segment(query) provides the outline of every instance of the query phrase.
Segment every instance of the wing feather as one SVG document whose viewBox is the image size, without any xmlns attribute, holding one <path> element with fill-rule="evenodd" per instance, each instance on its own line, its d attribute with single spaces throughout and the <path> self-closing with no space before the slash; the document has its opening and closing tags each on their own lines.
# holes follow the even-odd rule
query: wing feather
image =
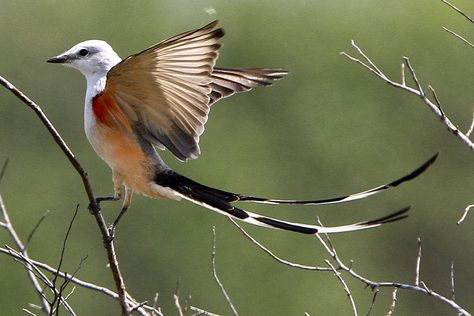
<svg viewBox="0 0 474 316">
<path fill-rule="evenodd" d="M 215 69 L 214 65 L 218 56 L 218 49 L 222 46 L 217 41 L 225 34 L 221 28 L 216 28 L 217 20 L 201 28 L 179 34 L 161 42 L 139 53 L 130 56 L 112 68 L 108 73 L 106 85 L 103 94 L 109 96 L 120 109 L 123 116 L 117 118 L 121 124 L 125 117 L 136 133 L 160 148 L 167 147 L 179 160 L 196 159 L 200 153 L 199 138 L 204 131 L 204 126 L 207 121 L 211 104 L 236 92 L 246 91 L 257 86 L 267 86 L 287 73 L 279 69 Z"/>
</svg>

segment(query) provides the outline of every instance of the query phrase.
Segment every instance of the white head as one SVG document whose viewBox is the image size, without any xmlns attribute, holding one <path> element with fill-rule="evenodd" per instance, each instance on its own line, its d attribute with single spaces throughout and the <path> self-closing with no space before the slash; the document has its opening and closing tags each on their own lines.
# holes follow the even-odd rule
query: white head
<svg viewBox="0 0 474 316">
<path fill-rule="evenodd" d="M 96 78 L 105 76 L 112 67 L 121 61 L 121 59 L 115 52 L 109 44 L 104 41 L 98 40 L 87 40 L 74 46 L 64 53 L 46 60 L 47 62 L 54 63 L 59 63 L 69 67 L 75 68 L 85 75 L 88 80 L 94 77 Z"/>
</svg>

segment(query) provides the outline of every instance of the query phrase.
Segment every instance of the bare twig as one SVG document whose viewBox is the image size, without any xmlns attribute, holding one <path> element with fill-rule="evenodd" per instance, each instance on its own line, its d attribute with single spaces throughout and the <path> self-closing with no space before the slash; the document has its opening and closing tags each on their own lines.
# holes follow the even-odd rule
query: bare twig
<svg viewBox="0 0 474 316">
<path fill-rule="evenodd" d="M 222 283 L 219 279 L 217 274 L 216 267 L 215 259 L 216 255 L 216 235 L 215 226 L 213 226 L 212 231 L 212 252 L 211 257 L 212 269 L 212 273 L 215 280 L 221 292 L 225 298 L 234 316 L 238 316 L 238 313 Z"/>
<path fill-rule="evenodd" d="M 469 137 L 470 137 L 471 134 L 474 130 L 474 109 L 473 107 L 473 111 L 471 124 L 467 132 L 466 131 L 466 136 Z"/>
<path fill-rule="evenodd" d="M 397 300 L 397 288 L 395 288 L 392 293 L 392 302 L 390 306 L 389 310 L 386 315 L 389 316 L 391 316 L 393 313 L 395 309 Z"/>
<path fill-rule="evenodd" d="M 451 262 L 450 276 L 451 282 L 451 300 L 455 301 L 455 284 L 454 267 L 454 262 Z"/>
<path fill-rule="evenodd" d="M 415 277 L 415 285 L 418 286 L 420 285 L 420 274 L 421 256 L 421 238 L 419 238 L 417 239 L 418 245 L 418 249 L 416 262 Z"/>
<path fill-rule="evenodd" d="M 29 315 L 36 316 L 38 316 L 29 310 L 25 308 L 22 308 L 23 311 Z"/>
<path fill-rule="evenodd" d="M 404 79 L 404 71 L 402 71 L 402 82 L 400 83 L 394 81 L 388 78 L 378 67 L 374 67 L 375 65 L 359 47 L 352 41 L 352 45 L 363 58 L 370 61 L 368 64 L 361 61 L 361 60 L 343 52 L 340 54 L 357 63 L 365 68 L 390 85 L 396 88 L 401 89 L 419 97 L 441 121 L 449 131 L 459 139 L 472 151 L 474 151 L 474 143 L 452 123 L 436 103 L 430 100 L 425 94 L 422 88 L 415 71 L 407 57 L 404 57 L 404 64 L 407 66 L 411 76 L 415 83 L 416 87 L 415 89 L 407 85 Z"/>
<path fill-rule="evenodd" d="M 467 216 L 470 209 L 473 208 L 474 208 L 474 204 L 470 204 L 472 205 L 468 205 L 465 209 L 461 217 L 457 222 L 458 226 L 459 225 L 464 221 Z"/>
<path fill-rule="evenodd" d="M 241 231 L 243 235 L 249 239 L 252 243 L 269 255 L 275 260 L 280 263 L 291 267 L 305 270 L 316 271 L 333 271 L 329 268 L 325 267 L 309 266 L 291 262 L 281 258 L 276 255 L 271 251 L 255 239 L 242 228 L 236 221 L 229 217 L 229 220 Z"/>
<path fill-rule="evenodd" d="M 401 84 L 402 86 L 406 86 L 405 68 L 405 63 L 401 63 Z"/>
<path fill-rule="evenodd" d="M 407 66 L 411 75 L 413 80 L 415 83 L 417 87 L 417 91 L 419 92 L 419 96 L 423 99 L 427 97 L 426 96 L 423 90 L 420 82 L 412 65 L 411 65 L 409 57 L 404 56 L 403 58 L 404 62 Z"/>
<path fill-rule="evenodd" d="M 183 310 L 180 304 L 179 300 L 179 296 L 176 294 L 173 295 L 173 296 L 176 309 L 177 309 L 178 313 L 179 316 L 184 316 Z"/>
<path fill-rule="evenodd" d="M 470 41 L 466 39 L 462 36 L 455 32 L 445 27 L 443 27 L 444 30 L 449 33 L 456 37 L 462 41 L 467 44 L 471 47 L 474 48 L 474 44 L 470 42 Z"/>
<path fill-rule="evenodd" d="M 374 293 L 372 298 L 371 303 L 368 310 L 366 314 L 366 316 L 369 316 L 371 313 L 375 304 L 376 299 L 379 292 L 379 289 L 378 288 L 374 290 Z"/>
<path fill-rule="evenodd" d="M 366 278 L 355 272 L 352 266 L 347 266 L 339 257 L 335 251 L 333 251 L 333 247 L 324 240 L 320 235 L 316 235 L 317 238 L 326 250 L 330 256 L 334 259 L 339 266 L 340 269 L 344 271 L 357 280 L 374 289 L 385 287 L 392 288 L 398 288 L 418 292 L 426 295 L 431 296 L 437 300 L 446 304 L 456 311 L 459 315 L 463 315 L 467 316 L 472 315 L 454 301 L 428 288 L 424 283 L 420 281 L 420 286 L 402 283 L 394 282 L 378 282 L 372 281 Z M 327 235 L 326 237 L 328 240 L 329 238 Z"/>
<path fill-rule="evenodd" d="M 467 19 L 472 23 L 474 23 L 474 19 L 472 18 L 461 10 L 446 0 L 440 0 L 444 3 L 460 14 Z"/>
<path fill-rule="evenodd" d="M 4 163 L 1 169 L 0 170 L 0 184 L 5 174 L 9 161 L 9 159 L 7 158 Z"/>
<path fill-rule="evenodd" d="M 355 302 L 351 292 L 347 285 L 347 284 L 344 280 L 341 275 L 331 263 L 329 260 L 325 260 L 325 262 L 331 269 L 336 277 L 341 283 L 346 294 L 350 302 L 353 313 L 353 315 L 357 316 L 358 314 Z"/>
<path fill-rule="evenodd" d="M 80 175 L 85 190 L 89 200 L 90 209 L 95 218 L 101 232 L 107 254 L 107 257 L 119 296 L 119 300 L 123 316 L 127 316 L 131 314 L 127 302 L 127 297 L 126 288 L 120 271 L 113 241 L 109 233 L 107 225 L 100 210 L 100 207 L 95 197 L 87 174 L 81 165 L 55 128 L 44 113 L 41 108 L 16 87 L 4 78 L 0 76 L 0 84 L 6 88 L 25 104 L 33 110 L 50 133 L 56 143 L 67 157 L 69 161 Z"/>
<path fill-rule="evenodd" d="M 29 258 L 27 252 L 21 240 L 17 234 L 12 224 L 10 219 L 1 194 L 0 195 L 0 212 L 3 218 L 3 222 L 4 226 L 13 240 L 23 257 Z M 42 310 L 48 315 L 51 311 L 50 306 L 48 301 L 44 295 L 43 290 L 38 280 L 33 272 L 31 270 L 32 268 L 29 264 L 25 265 L 28 276 L 41 302 L 42 306 Z"/>
<path fill-rule="evenodd" d="M 418 286 L 414 285 L 396 282 L 377 282 L 370 280 L 355 272 L 352 266 L 352 260 L 348 266 L 340 259 L 328 235 L 326 235 L 326 241 L 317 233 L 316 237 L 320 242 L 328 254 L 334 259 L 337 264 L 336 271 L 342 270 L 355 279 L 363 283 L 374 290 L 381 288 L 398 288 L 421 293 L 432 297 L 446 304 L 456 311 L 460 315 L 470 316 L 471 314 L 468 312 L 453 300 L 447 298 L 427 288 L 425 284 L 423 288 L 424 283 L 420 282 L 422 286 Z M 315 271 L 333 271 L 331 268 L 327 269 L 316 267 L 301 266 L 301 265 L 285 260 L 276 256 L 252 237 L 239 225 L 233 220 L 229 218 L 232 223 L 255 245 L 270 255 L 277 262 L 293 268 Z"/>
<path fill-rule="evenodd" d="M 99 286 L 95 284 L 88 282 L 82 280 L 68 274 L 60 271 L 58 273 L 57 269 L 50 266 L 44 263 L 23 257 L 17 252 L 13 250 L 0 247 L 0 252 L 10 256 L 13 258 L 25 263 L 31 265 L 49 272 L 53 274 L 57 274 L 60 278 L 66 279 L 70 282 L 85 288 L 105 295 L 117 300 L 120 298 L 117 293 L 105 287 Z M 162 316 L 162 313 L 157 309 L 152 306 L 144 306 L 144 309 L 138 309 L 139 313 L 144 316 L 148 315 L 145 309 L 152 311 L 154 311 L 156 315 Z M 133 298 L 127 297 L 128 302 L 130 306 L 138 304 Z"/>
<path fill-rule="evenodd" d="M 39 227 L 43 221 L 49 213 L 49 210 L 47 210 L 40 218 L 28 236 L 24 245 L 25 250 L 27 248 L 29 243 L 32 239 L 36 231 Z"/>
<path fill-rule="evenodd" d="M 440 101 L 434 88 L 430 85 L 428 85 L 428 89 L 432 92 L 433 97 L 440 111 L 443 119 L 445 116 L 445 114 L 442 108 L 441 102 Z"/>
<path fill-rule="evenodd" d="M 221 316 L 217 314 L 215 314 L 210 312 L 199 308 L 194 306 L 190 306 L 190 310 L 197 312 L 192 316 Z"/>
<path fill-rule="evenodd" d="M 70 316 L 75 316 L 76 314 L 67 302 L 59 295 L 59 291 L 44 273 L 38 269 L 35 265 L 31 264 L 30 258 L 24 256 L 21 252 L 18 252 L 14 249 L 6 245 L 7 250 L 12 253 L 15 253 L 22 259 L 18 261 L 21 262 L 27 270 L 33 273 L 39 280 L 45 284 L 47 288 L 51 291 L 54 297 L 59 297 L 60 303 L 63 305 Z M 55 310 L 50 303 L 50 310 L 49 315 L 52 315 Z M 44 298 L 46 298 L 43 292 L 42 294 Z"/>
<path fill-rule="evenodd" d="M 75 211 L 67 229 L 66 234 L 63 240 L 63 245 L 61 251 L 59 262 L 57 268 L 57 270 L 52 281 L 53 286 L 56 287 L 56 283 L 58 278 L 58 274 L 61 269 L 64 258 L 64 256 L 66 248 L 67 241 L 71 230 L 79 209 L 79 203 L 76 207 Z M 61 285 L 58 298 L 56 295 L 51 303 L 52 308 L 55 304 L 57 300 L 58 305 L 62 295 L 63 287 Z M 59 315 L 59 306 L 57 306 L 56 309 L 56 314 Z M 68 279 L 65 279 L 65 283 L 66 281 Z"/>
</svg>

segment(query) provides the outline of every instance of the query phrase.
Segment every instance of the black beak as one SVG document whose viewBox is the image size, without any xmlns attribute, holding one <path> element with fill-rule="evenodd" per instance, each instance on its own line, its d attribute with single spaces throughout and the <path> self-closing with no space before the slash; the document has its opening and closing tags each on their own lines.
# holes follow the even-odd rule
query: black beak
<svg viewBox="0 0 474 316">
<path fill-rule="evenodd" d="M 69 60 L 68 59 L 66 55 L 59 55 L 48 59 L 46 62 L 51 63 L 65 63 Z"/>
</svg>

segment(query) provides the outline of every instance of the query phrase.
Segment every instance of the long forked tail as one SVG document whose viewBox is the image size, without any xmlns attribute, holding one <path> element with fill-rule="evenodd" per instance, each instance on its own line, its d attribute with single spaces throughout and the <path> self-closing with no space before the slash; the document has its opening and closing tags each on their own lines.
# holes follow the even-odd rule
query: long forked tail
<svg viewBox="0 0 474 316">
<path fill-rule="evenodd" d="M 414 170 L 400 178 L 385 184 L 360 192 L 338 197 L 315 200 L 287 200 L 257 197 L 241 194 L 234 194 L 236 200 L 241 201 L 265 204 L 282 204 L 305 205 L 320 205 L 337 204 L 366 198 L 368 197 L 398 186 L 403 183 L 412 180 L 417 177 L 429 168 L 435 161 L 437 159 L 438 153 L 437 153 Z"/>
<path fill-rule="evenodd" d="M 157 173 L 154 180 L 157 185 L 171 189 L 177 193 L 182 198 L 224 215 L 229 216 L 248 223 L 260 226 L 297 232 L 305 234 L 334 233 L 348 232 L 376 227 L 383 224 L 399 220 L 405 218 L 410 207 L 406 207 L 382 217 L 372 220 L 360 222 L 354 224 L 332 227 L 325 227 L 317 225 L 311 225 L 286 221 L 264 216 L 241 209 L 231 204 L 233 202 L 238 201 L 236 194 L 215 189 L 200 184 L 169 169 L 164 171 Z"/>
</svg>

